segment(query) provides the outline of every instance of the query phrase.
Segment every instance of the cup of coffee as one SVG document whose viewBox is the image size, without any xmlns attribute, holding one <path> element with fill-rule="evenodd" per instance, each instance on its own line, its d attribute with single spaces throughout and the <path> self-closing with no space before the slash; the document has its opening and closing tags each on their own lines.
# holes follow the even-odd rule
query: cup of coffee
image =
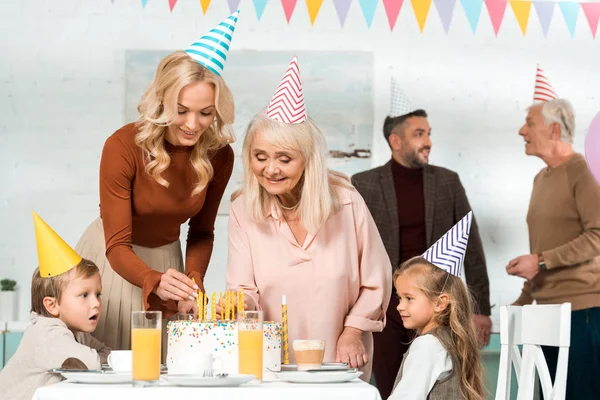
<svg viewBox="0 0 600 400">
<path fill-rule="evenodd" d="M 107 361 L 110 367 L 116 372 L 132 372 L 132 350 L 113 350 L 108 356 Z"/>
<path fill-rule="evenodd" d="M 298 371 L 303 371 L 311 369 L 320 369 L 322 365 L 325 347 L 325 340 L 293 340 L 293 347 Z"/>
</svg>

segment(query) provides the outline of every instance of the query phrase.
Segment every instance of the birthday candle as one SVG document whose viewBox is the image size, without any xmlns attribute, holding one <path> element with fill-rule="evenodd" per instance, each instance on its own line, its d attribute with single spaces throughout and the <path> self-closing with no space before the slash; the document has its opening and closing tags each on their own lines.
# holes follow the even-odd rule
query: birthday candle
<svg viewBox="0 0 600 400">
<path fill-rule="evenodd" d="M 220 307 L 223 307 L 223 293 L 221 292 L 219 292 L 219 303 L 218 303 Z M 223 316 L 223 311 L 221 308 L 221 314 L 220 318 L 223 319 L 224 319 Z"/>
<path fill-rule="evenodd" d="M 288 332 L 288 325 L 287 304 L 286 295 L 282 295 L 282 331 L 283 329 L 282 335 L 284 358 L 282 363 L 286 365 L 289 364 L 289 355 Z"/>
<path fill-rule="evenodd" d="M 228 298 L 227 305 L 228 303 L 227 318 L 229 321 L 233 320 L 232 315 L 233 304 L 232 303 L 232 291 L 228 291 Z"/>
<path fill-rule="evenodd" d="M 203 320 L 203 308 L 204 310 L 203 303 L 204 305 L 203 296 L 203 292 L 199 291 L 197 300 L 198 308 L 198 319 L 201 323 Z"/>
<path fill-rule="evenodd" d="M 216 292 L 213 292 L 211 298 L 211 321 L 216 321 Z"/>
<path fill-rule="evenodd" d="M 203 310 L 203 317 L 205 321 L 208 321 L 207 317 L 208 313 L 208 302 L 209 304 L 208 294 L 205 292 L 203 296 L 203 301 L 204 305 Z"/>
</svg>

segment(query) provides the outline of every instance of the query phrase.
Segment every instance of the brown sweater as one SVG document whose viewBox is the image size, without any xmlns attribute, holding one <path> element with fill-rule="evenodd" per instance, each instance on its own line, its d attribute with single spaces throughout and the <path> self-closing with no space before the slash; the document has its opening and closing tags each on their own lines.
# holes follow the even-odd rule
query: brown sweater
<svg viewBox="0 0 600 400">
<path fill-rule="evenodd" d="M 146 309 L 164 310 L 167 316 L 177 311 L 174 302 L 163 303 L 152 291 L 157 288 L 162 274 L 149 268 L 132 250 L 132 244 L 154 248 L 179 240 L 181 224 L 189 220 L 185 265 L 185 273 L 202 284 L 212 252 L 214 237 L 214 224 L 221 199 L 232 172 L 235 154 L 230 146 L 225 146 L 212 155 L 211 160 L 215 175 L 201 194 L 190 196 L 198 177 L 190 162 L 192 147 L 174 146 L 165 141 L 165 146 L 171 158 L 171 163 L 161 176 L 169 182 L 168 188 L 161 185 L 146 172 L 142 149 L 133 141 L 138 130 L 133 123 L 121 128 L 108 138 L 104 146 L 100 167 L 100 212 L 103 222 L 106 244 L 106 255 L 113 269 L 130 283 L 142 288 Z"/>
<path fill-rule="evenodd" d="M 426 250 L 425 211 L 425 205 L 423 183 L 423 170 L 420 168 L 407 168 L 392 159 L 392 173 L 394 178 L 397 206 L 398 204 L 398 219 L 400 239 L 400 253 L 399 258 L 401 263 L 415 256 L 423 254 Z"/>
<path fill-rule="evenodd" d="M 529 229 L 530 249 L 532 254 L 542 253 L 548 269 L 540 272 L 530 281 L 525 282 L 522 293 L 516 303 L 517 305 L 530 304 L 534 299 L 539 304 L 571 302 L 573 311 L 600 306 L 600 188 L 594 180 L 582 155 L 574 154 L 567 162 L 555 168 L 544 168 L 535 178 L 527 219 Z"/>
</svg>

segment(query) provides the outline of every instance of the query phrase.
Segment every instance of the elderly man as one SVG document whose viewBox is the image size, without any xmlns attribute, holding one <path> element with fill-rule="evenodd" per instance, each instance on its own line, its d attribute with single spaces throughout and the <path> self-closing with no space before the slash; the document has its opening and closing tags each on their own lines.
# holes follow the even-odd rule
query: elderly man
<svg viewBox="0 0 600 400">
<path fill-rule="evenodd" d="M 430 134 L 431 130 L 425 110 L 408 108 L 398 111 L 392 106 L 391 115 L 384 122 L 384 136 L 392 151 L 392 159 L 383 166 L 354 175 L 351 181 L 363 197 L 375 221 L 393 267 L 398 267 L 400 263 L 423 253 L 471 210 L 465 191 L 457 174 L 445 168 L 429 165 L 429 155 L 432 145 Z M 396 375 L 414 333 L 405 329 L 397 310 L 398 298 L 393 292 L 387 312 L 384 332 L 374 333 L 374 349 L 373 370 L 377 386 L 383 399 L 387 399 L 391 393 Z M 482 346 L 488 342 L 491 327 L 488 277 L 483 249 L 476 222 L 473 220 L 465 261 L 465 272 L 468 285 L 475 297 L 477 314 L 474 318 Z M 392 104 L 407 104 L 406 98 L 395 101 L 392 97 Z"/>
<path fill-rule="evenodd" d="M 584 157 L 573 150 L 572 143 L 575 128 L 574 113 L 570 103 L 562 98 L 529 107 L 525 123 L 518 132 L 525 142 L 525 154 L 541 158 L 548 165 L 538 173 L 534 180 L 527 218 L 531 254 L 521 256 L 511 260 L 506 268 L 508 273 L 526 279 L 521 296 L 516 300 L 515 305 L 531 304 L 534 300 L 539 304 L 553 304 L 567 302 L 572 303 L 571 336 L 567 384 L 567 399 L 583 400 L 600 398 L 600 190 L 588 169 Z M 544 353 L 553 379 L 556 372 L 558 348 L 545 348 Z"/>
</svg>

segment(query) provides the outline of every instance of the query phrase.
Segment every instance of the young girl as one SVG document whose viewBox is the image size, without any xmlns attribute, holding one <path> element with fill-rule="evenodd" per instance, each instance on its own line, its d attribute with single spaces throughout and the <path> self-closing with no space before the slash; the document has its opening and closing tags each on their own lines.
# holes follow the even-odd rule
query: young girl
<svg viewBox="0 0 600 400">
<path fill-rule="evenodd" d="M 414 400 L 459 399 L 478 400 L 483 399 L 484 391 L 482 378 L 483 374 L 475 330 L 471 322 L 473 313 L 472 302 L 466 286 L 460 278 L 445 271 L 420 256 L 408 260 L 395 271 L 393 279 L 399 300 L 398 311 L 406 328 L 416 330 L 418 335 L 407 352 L 399 370 L 390 400 L 410 399 Z"/>
</svg>

